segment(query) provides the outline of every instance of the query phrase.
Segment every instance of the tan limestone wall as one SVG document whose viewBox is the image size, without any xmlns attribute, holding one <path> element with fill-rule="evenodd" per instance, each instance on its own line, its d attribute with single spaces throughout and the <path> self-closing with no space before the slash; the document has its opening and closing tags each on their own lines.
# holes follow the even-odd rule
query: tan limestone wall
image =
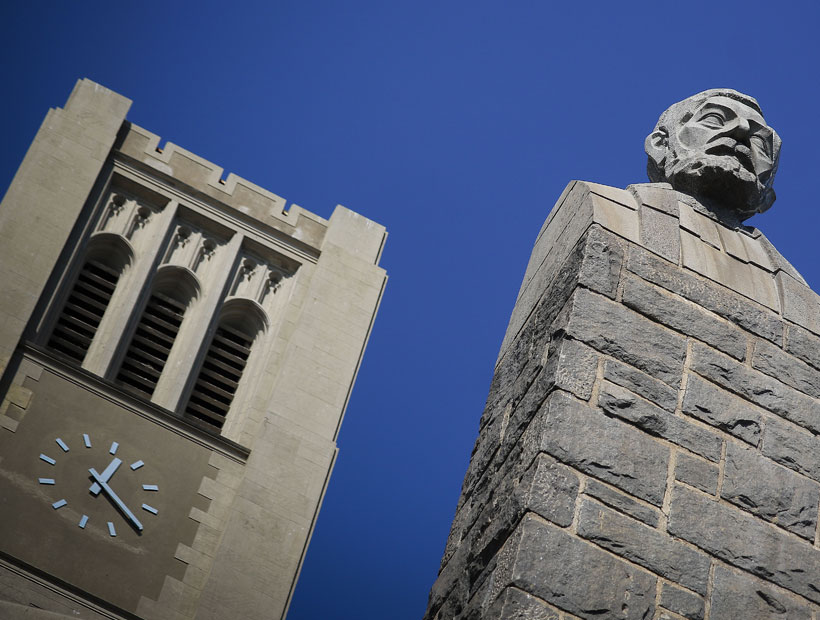
<svg viewBox="0 0 820 620">
<path fill-rule="evenodd" d="M 131 103 L 128 99 L 88 80 L 79 80 L 65 108 L 52 109 L 46 117 L 0 205 L 0 280 L 3 284 L 3 294 L 0 300 L 0 371 L 6 367 L 48 279 L 104 164 Z"/>
<path fill-rule="evenodd" d="M 378 265 L 387 234 L 384 227 L 339 205 L 327 221 L 233 174 L 222 179 L 223 169 L 171 143 L 158 150 L 159 137 L 124 121 L 129 101 L 87 80 L 80 81 L 65 109 L 50 112 L 0 209 L 0 277 L 4 294 L 0 307 L 0 440 L 16 447 L 22 440 L 55 442 L 48 433 L 76 417 L 75 403 L 44 393 L 39 373 L 27 356 L 58 366 L 63 377 L 97 395 L 98 400 L 83 407 L 83 416 L 99 415 L 98 425 L 111 428 L 113 418 L 131 422 L 134 415 L 151 420 L 157 428 L 137 434 L 160 450 L 178 435 L 204 448 L 204 473 L 191 467 L 185 489 L 194 498 L 161 525 L 167 535 L 183 532 L 163 553 L 164 567 L 154 561 L 133 571 L 159 584 L 148 589 L 123 581 L 110 584 L 112 597 L 69 580 L 60 587 L 59 578 L 9 552 L 9 571 L 0 571 L 0 604 L 10 609 L 39 601 L 51 613 L 80 610 L 90 617 L 136 616 L 155 619 L 282 618 L 286 613 L 337 454 L 336 439 L 386 283 L 386 272 Z M 188 236 L 202 242 L 199 227 L 215 237 L 217 259 L 199 273 L 209 300 L 186 318 L 157 388 L 149 400 L 125 392 L 114 380 L 119 358 L 159 259 L 180 222 L 189 226 Z M 264 335 L 257 341 L 222 433 L 190 424 L 182 414 L 184 390 L 220 304 L 258 299 L 240 287 L 225 296 L 226 282 L 248 256 L 288 272 L 262 308 L 270 320 Z M 102 320 L 100 329 L 81 367 L 49 350 L 49 318 L 59 310 L 77 263 L 96 227 L 106 234 L 124 234 L 141 263 L 127 272 Z M 74 553 L 78 562 L 124 567 L 114 545 L 103 553 Z M 27 459 L 6 459 L 8 479 L 37 480 Z M 49 524 L 55 512 L 47 502 L 17 498 Z M 134 213 L 142 218 L 136 238 L 128 237 Z M 34 544 L 29 558 L 34 563 L 48 550 Z M 49 401 L 64 409 L 56 413 L 38 414 Z M 74 522 L 66 543 L 76 546 L 78 527 Z M 94 346 L 106 353 L 92 356 Z"/>
</svg>

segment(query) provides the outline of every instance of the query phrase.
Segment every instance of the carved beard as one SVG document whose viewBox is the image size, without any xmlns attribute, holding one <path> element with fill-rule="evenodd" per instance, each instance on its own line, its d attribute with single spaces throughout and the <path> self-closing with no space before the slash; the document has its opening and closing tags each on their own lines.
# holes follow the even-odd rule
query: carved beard
<svg viewBox="0 0 820 620">
<path fill-rule="evenodd" d="M 697 197 L 704 197 L 736 212 L 741 219 L 745 219 L 758 212 L 765 199 L 765 188 L 754 173 L 745 167 L 737 157 L 728 155 L 686 154 L 680 159 L 675 152 L 670 152 L 665 162 L 664 171 L 667 181 L 678 191 Z"/>
</svg>

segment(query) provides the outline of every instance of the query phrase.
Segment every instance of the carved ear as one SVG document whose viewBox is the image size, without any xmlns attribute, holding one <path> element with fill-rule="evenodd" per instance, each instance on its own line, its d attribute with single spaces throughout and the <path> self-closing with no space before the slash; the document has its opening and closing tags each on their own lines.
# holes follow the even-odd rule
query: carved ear
<svg viewBox="0 0 820 620">
<path fill-rule="evenodd" d="M 665 151 L 668 145 L 669 137 L 668 133 L 665 128 L 660 127 L 648 136 L 645 143 L 645 147 L 648 153 L 650 148 L 661 151 Z"/>
<path fill-rule="evenodd" d="M 667 130 L 663 127 L 659 127 L 648 136 L 645 141 L 645 151 L 648 156 L 647 169 L 648 176 L 652 182 L 660 182 L 665 181 L 664 167 L 668 149 L 669 137 Z"/>
</svg>

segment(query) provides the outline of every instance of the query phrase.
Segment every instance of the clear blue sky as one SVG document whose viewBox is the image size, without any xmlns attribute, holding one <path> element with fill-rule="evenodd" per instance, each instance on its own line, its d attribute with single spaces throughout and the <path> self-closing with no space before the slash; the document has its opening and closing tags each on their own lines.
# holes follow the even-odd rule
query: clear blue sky
<svg viewBox="0 0 820 620">
<path fill-rule="evenodd" d="M 418 620 L 422 616 L 452 519 L 496 357 L 535 235 L 568 180 L 584 179 L 621 187 L 646 180 L 643 141 L 664 107 L 702 89 L 727 86 L 755 95 L 784 142 L 774 208 L 753 220 L 818 291 L 817 235 L 820 228 L 820 198 L 812 185 L 818 176 L 820 9 L 817 2 L 545 2 L 423 1 L 322 2 L 279 0 L 264 2 L 32 2 L 6 2 L 0 12 L 4 94 L 1 104 L 0 191 L 4 191 L 48 108 L 63 105 L 77 77 L 88 77 L 134 100 L 129 120 L 326 218 L 338 202 L 386 226 L 390 233 L 382 263 L 391 276 L 339 439 L 340 453 L 291 609 L 290 620 Z"/>
</svg>

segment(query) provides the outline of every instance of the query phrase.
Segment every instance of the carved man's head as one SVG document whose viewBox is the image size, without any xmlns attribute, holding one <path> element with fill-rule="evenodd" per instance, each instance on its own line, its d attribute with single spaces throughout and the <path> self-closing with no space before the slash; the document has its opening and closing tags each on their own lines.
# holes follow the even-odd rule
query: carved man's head
<svg viewBox="0 0 820 620">
<path fill-rule="evenodd" d="M 699 93 L 673 105 L 662 114 L 653 132 L 646 138 L 645 149 L 649 158 L 647 170 L 651 182 L 668 182 L 678 191 L 714 202 L 733 210 L 743 219 L 769 208 L 776 198 L 772 186 L 778 162 L 781 141 L 776 132 L 766 124 L 756 100 L 731 89 L 713 89 Z"/>
</svg>

